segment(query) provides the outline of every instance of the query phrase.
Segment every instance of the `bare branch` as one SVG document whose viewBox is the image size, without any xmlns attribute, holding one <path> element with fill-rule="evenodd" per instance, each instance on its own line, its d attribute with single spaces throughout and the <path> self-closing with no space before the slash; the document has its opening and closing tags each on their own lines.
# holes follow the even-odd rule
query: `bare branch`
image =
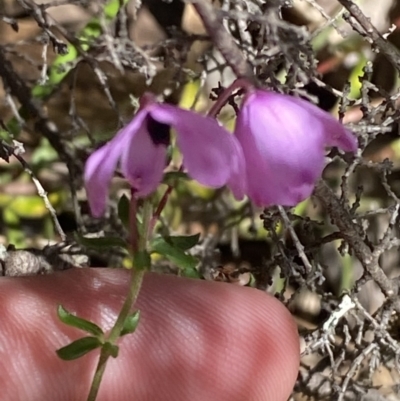
<svg viewBox="0 0 400 401">
<path fill-rule="evenodd" d="M 353 1 L 349 0 L 338 0 L 343 6 L 358 23 L 361 27 L 363 36 L 370 42 L 372 46 L 378 48 L 380 52 L 382 52 L 397 70 L 400 71 L 400 51 L 388 41 L 383 38 L 383 37 L 366 16 L 362 12 L 360 8 Z M 352 24 L 355 29 L 357 28 Z"/>
<path fill-rule="evenodd" d="M 321 180 L 317 185 L 314 193 L 324 206 L 331 217 L 333 222 L 339 229 L 344 239 L 346 240 L 365 269 L 379 286 L 384 294 L 394 303 L 396 311 L 400 312 L 400 301 L 398 297 L 398 285 L 387 277 L 379 265 L 379 258 L 373 252 L 370 246 L 366 244 L 360 233 L 360 229 L 353 220 L 348 210 L 346 209 L 326 183 Z"/>
<path fill-rule="evenodd" d="M 227 32 L 210 1 L 206 0 L 198 0 L 193 1 L 193 5 L 201 18 L 207 31 L 213 42 L 221 53 L 228 64 L 238 77 L 244 77 L 254 82 L 254 75 L 251 67 L 244 58 L 242 53 L 234 41 L 231 35 Z"/>
</svg>

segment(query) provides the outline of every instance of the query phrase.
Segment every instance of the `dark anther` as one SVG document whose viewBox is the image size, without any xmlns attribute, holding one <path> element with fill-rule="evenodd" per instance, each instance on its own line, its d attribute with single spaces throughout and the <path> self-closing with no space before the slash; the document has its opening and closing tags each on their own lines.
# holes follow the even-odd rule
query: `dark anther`
<svg viewBox="0 0 400 401">
<path fill-rule="evenodd" d="M 146 122 L 147 124 L 147 129 L 154 144 L 157 145 L 163 144 L 162 145 L 168 146 L 170 142 L 170 126 L 166 124 L 157 121 L 148 114 Z"/>
</svg>

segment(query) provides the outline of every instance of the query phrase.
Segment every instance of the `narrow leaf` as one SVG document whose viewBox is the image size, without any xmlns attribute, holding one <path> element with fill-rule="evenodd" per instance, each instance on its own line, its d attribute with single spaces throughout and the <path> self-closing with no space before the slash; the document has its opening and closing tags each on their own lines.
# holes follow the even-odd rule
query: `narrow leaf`
<svg viewBox="0 0 400 401">
<path fill-rule="evenodd" d="M 133 333 L 136 329 L 138 325 L 140 318 L 140 312 L 139 310 L 134 312 L 128 316 L 127 317 L 124 323 L 124 325 L 120 335 L 123 336 L 127 334 Z"/>
<path fill-rule="evenodd" d="M 196 258 L 192 256 L 187 254 L 181 249 L 175 246 L 163 238 L 159 237 L 155 238 L 151 241 L 151 250 L 164 256 L 177 266 L 183 269 L 194 268 L 197 266 L 198 262 Z"/>
<path fill-rule="evenodd" d="M 127 246 L 126 242 L 122 238 L 118 237 L 111 237 L 91 238 L 85 237 L 76 232 L 74 234 L 75 239 L 79 244 L 84 246 L 88 248 L 101 249 L 109 248 L 114 247 L 120 247 L 125 249 Z"/>
<path fill-rule="evenodd" d="M 68 345 L 57 350 L 56 352 L 59 357 L 64 360 L 72 360 L 77 359 L 83 356 L 89 352 L 95 349 L 101 347 L 102 343 L 98 338 L 94 337 L 83 337 L 73 342 Z"/>
<path fill-rule="evenodd" d="M 181 275 L 184 277 L 196 279 L 198 279 L 202 278 L 202 277 L 199 271 L 195 268 L 185 268 L 187 269 L 183 269 Z"/>
<path fill-rule="evenodd" d="M 61 321 L 66 324 L 84 331 L 97 337 L 102 337 L 104 333 L 101 328 L 94 323 L 82 318 L 72 314 L 68 311 L 61 305 L 59 305 L 57 311 L 58 316 Z"/>
<path fill-rule="evenodd" d="M 193 247 L 198 244 L 200 236 L 200 233 L 197 234 L 189 236 L 171 236 L 166 238 L 166 240 L 171 242 L 173 246 L 185 251 Z"/>
</svg>

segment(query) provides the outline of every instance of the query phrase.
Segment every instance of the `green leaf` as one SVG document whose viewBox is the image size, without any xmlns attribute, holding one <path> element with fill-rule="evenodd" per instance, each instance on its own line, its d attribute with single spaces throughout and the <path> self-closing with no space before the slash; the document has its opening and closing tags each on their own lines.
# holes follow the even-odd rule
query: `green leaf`
<svg viewBox="0 0 400 401">
<path fill-rule="evenodd" d="M 120 336 L 123 336 L 127 334 L 133 333 L 136 329 L 138 325 L 140 318 L 140 313 L 139 309 L 128 316 L 125 320 L 123 328 L 121 331 Z"/>
<path fill-rule="evenodd" d="M 50 144 L 48 140 L 42 137 L 40 145 L 34 150 L 31 156 L 31 161 L 30 161 L 32 165 L 35 165 L 43 163 L 49 163 L 59 159 L 59 155 L 55 150 Z"/>
<path fill-rule="evenodd" d="M 98 338 L 94 337 L 83 337 L 73 342 L 68 345 L 57 350 L 56 352 L 59 357 L 64 360 L 72 360 L 77 359 L 83 356 L 89 352 L 95 349 L 101 347 L 102 343 Z"/>
<path fill-rule="evenodd" d="M 357 64 L 353 69 L 349 77 L 350 88 L 350 92 L 347 97 L 350 99 L 356 99 L 360 98 L 361 94 L 362 82 L 363 82 L 360 78 L 364 77 L 364 69 L 368 61 L 366 57 L 360 52 L 358 55 L 359 59 Z"/>
<path fill-rule="evenodd" d="M 77 48 L 73 45 L 69 43 L 66 48 L 64 54 L 59 54 L 55 59 L 49 69 L 49 74 L 47 82 L 43 84 L 39 84 L 32 88 L 31 93 L 33 97 L 40 99 L 45 99 L 56 89 L 68 74 L 75 66 L 79 55 Z M 92 41 L 98 37 L 102 32 L 102 25 L 99 19 L 95 17 L 91 19 L 78 35 L 78 39 L 82 41 L 81 46 L 83 50 L 88 51 Z M 111 22 L 117 15 L 120 9 L 126 5 L 129 0 L 111 0 L 104 5 L 104 14 L 106 22 Z M 20 133 L 21 127 L 17 119 L 14 116 L 7 124 L 7 130 L 16 138 Z M 19 113 L 23 119 L 27 118 L 27 111 L 24 107 L 20 107 Z M 87 41 L 89 37 L 91 40 Z"/>
<path fill-rule="evenodd" d="M 5 141 L 6 142 L 8 141 L 9 137 L 10 136 L 8 131 L 3 129 L 0 126 L 0 139 Z"/>
<path fill-rule="evenodd" d="M 127 244 L 122 238 L 118 237 L 111 237 L 91 238 L 85 237 L 76 232 L 75 231 L 74 236 L 75 240 L 81 245 L 88 248 L 101 249 L 109 248 L 114 247 L 120 247 L 126 249 Z"/>
<path fill-rule="evenodd" d="M 252 288 L 256 288 L 256 284 L 257 284 L 255 277 L 252 273 L 250 276 L 250 280 L 248 284 L 247 285 L 247 286 Z"/>
<path fill-rule="evenodd" d="M 129 0 L 123 0 L 122 2 L 119 0 L 112 0 L 106 4 L 104 8 L 104 12 L 106 19 L 106 20 L 110 21 L 116 17 L 120 9 L 127 4 Z"/>
<path fill-rule="evenodd" d="M 11 136 L 16 137 L 18 136 L 21 130 L 21 126 L 17 118 L 13 117 L 7 124 L 7 130 L 8 138 L 11 134 Z"/>
<path fill-rule="evenodd" d="M 16 137 L 20 134 L 22 127 L 17 118 L 16 117 L 12 117 L 10 121 L 6 124 L 7 131 L 9 132 L 11 137 Z M 20 115 L 20 116 L 23 120 L 27 120 L 30 116 L 26 109 L 24 107 L 20 107 L 18 111 Z"/>
<path fill-rule="evenodd" d="M 118 216 L 121 221 L 125 227 L 129 228 L 129 217 L 130 205 L 130 201 L 127 196 L 124 193 L 119 200 L 118 205 Z"/>
<path fill-rule="evenodd" d="M 181 276 L 189 278 L 198 279 L 202 278 L 201 274 L 199 272 L 196 268 L 187 268 L 182 270 Z"/>
<path fill-rule="evenodd" d="M 189 236 L 172 236 L 165 238 L 167 242 L 170 242 L 173 246 L 185 251 L 193 247 L 198 244 L 200 236 L 200 233 L 197 234 Z"/>
<path fill-rule="evenodd" d="M 109 342 L 106 342 L 103 346 L 103 348 L 108 354 L 114 358 L 116 358 L 118 355 L 119 351 L 119 347 L 116 345 Z"/>
<path fill-rule="evenodd" d="M 21 195 L 16 197 L 11 195 L 9 198 L 9 202 L 5 208 L 9 209 L 19 217 L 24 218 L 39 219 L 48 216 L 49 212 L 42 198 L 36 195 Z M 61 192 L 57 193 L 53 193 L 48 195 L 49 200 L 52 204 L 55 207 L 59 206 L 61 198 Z M 4 198 L 2 195 L 0 203 L 3 203 Z"/>
<path fill-rule="evenodd" d="M 32 90 L 32 95 L 37 98 L 44 99 L 49 96 L 52 92 L 64 79 L 74 67 L 79 56 L 78 50 L 73 44 L 67 44 L 66 54 L 61 54 L 56 57 L 51 66 L 48 81 L 42 85 L 36 85 Z M 103 30 L 99 19 L 95 17 L 90 20 L 78 35 L 82 49 L 87 52 L 94 39 L 100 36 Z M 116 16 L 121 7 L 125 6 L 129 0 L 123 0 L 121 3 L 120 0 L 112 0 L 104 5 L 104 15 L 107 22 L 111 22 Z"/>
<path fill-rule="evenodd" d="M 74 315 L 68 311 L 61 305 L 59 305 L 57 311 L 58 316 L 61 321 L 66 324 L 84 331 L 97 337 L 102 338 L 104 334 L 101 328 L 94 323 L 87 320 Z"/>
<path fill-rule="evenodd" d="M 177 247 L 173 244 L 167 240 L 161 237 L 156 237 L 151 241 L 150 245 L 152 251 L 160 254 L 164 256 L 177 266 L 183 269 L 195 268 L 197 266 L 198 262 L 196 258 L 192 256 L 187 254 L 181 249 Z"/>
<path fill-rule="evenodd" d="M 134 254 L 133 259 L 133 263 L 136 269 L 141 270 L 146 270 L 150 268 L 151 264 L 151 259 L 150 254 L 146 251 L 139 251 Z"/>
</svg>

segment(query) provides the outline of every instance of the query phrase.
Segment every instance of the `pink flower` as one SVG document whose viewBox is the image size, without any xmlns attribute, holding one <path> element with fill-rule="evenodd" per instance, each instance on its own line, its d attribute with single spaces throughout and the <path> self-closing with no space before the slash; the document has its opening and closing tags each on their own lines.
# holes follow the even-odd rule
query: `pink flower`
<svg viewBox="0 0 400 401">
<path fill-rule="evenodd" d="M 164 169 L 166 165 L 167 148 L 170 138 L 169 127 L 175 128 L 177 136 L 177 144 L 183 156 L 183 163 L 189 175 L 203 185 L 214 187 L 221 187 L 230 182 L 237 197 L 242 197 L 245 184 L 243 155 L 237 140 L 214 119 L 170 105 L 157 103 L 153 100 L 147 100 L 145 105 L 127 126 L 120 130 L 114 138 L 104 146 L 93 153 L 86 162 L 84 177 L 90 206 L 94 217 L 104 214 L 110 183 L 115 170 L 119 164 L 122 172 L 139 197 L 145 197 L 155 191 L 162 179 Z"/>
<path fill-rule="evenodd" d="M 247 182 L 247 194 L 252 201 L 259 206 L 279 205 L 288 206 L 293 206 L 311 195 L 316 182 L 321 175 L 324 167 L 325 146 L 335 146 L 345 151 L 352 152 L 357 151 L 357 141 L 351 132 L 329 114 L 323 111 L 316 106 L 302 99 L 289 96 L 261 90 L 256 90 L 247 94 L 237 119 L 235 130 L 235 135 L 241 145 L 245 157 Z"/>
</svg>

